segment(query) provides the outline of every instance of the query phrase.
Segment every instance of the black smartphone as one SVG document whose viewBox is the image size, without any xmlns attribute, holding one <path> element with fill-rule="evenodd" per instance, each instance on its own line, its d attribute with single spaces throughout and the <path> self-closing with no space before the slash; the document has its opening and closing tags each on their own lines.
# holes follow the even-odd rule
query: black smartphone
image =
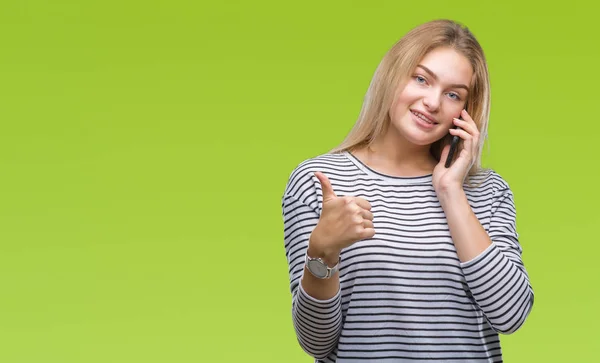
<svg viewBox="0 0 600 363">
<path fill-rule="evenodd" d="M 459 136 L 455 135 L 452 139 L 449 152 L 445 163 L 445 168 L 449 168 L 451 164 L 457 149 L 460 138 Z M 458 129 L 458 126 L 456 126 L 455 129 Z"/>
<path fill-rule="evenodd" d="M 456 135 L 452 137 L 452 139 L 449 152 L 447 158 L 445 162 L 445 168 L 449 168 L 452 162 L 457 149 L 460 138 L 458 135 Z M 454 129 L 459 129 L 459 127 L 455 125 Z M 460 117 L 458 118 L 462 120 L 462 117 L 458 116 Z"/>
</svg>

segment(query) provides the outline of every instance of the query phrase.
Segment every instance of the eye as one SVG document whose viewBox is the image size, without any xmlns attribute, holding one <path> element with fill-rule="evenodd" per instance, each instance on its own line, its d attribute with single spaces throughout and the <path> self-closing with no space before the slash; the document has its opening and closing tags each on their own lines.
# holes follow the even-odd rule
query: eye
<svg viewBox="0 0 600 363">
<path fill-rule="evenodd" d="M 427 82 L 425 78 L 419 75 L 418 75 L 414 76 L 414 77 L 417 83 L 422 84 L 426 84 Z"/>
<path fill-rule="evenodd" d="M 451 92 L 452 93 L 448 93 L 448 96 L 453 100 L 458 100 L 456 101 L 460 100 L 460 96 L 458 94 Z"/>
</svg>

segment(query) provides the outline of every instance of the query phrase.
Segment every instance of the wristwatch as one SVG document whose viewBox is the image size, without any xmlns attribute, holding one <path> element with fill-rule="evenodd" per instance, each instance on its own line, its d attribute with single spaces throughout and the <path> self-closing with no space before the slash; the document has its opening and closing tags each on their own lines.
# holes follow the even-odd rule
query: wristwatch
<svg viewBox="0 0 600 363">
<path fill-rule="evenodd" d="M 305 261 L 308 270 L 316 277 L 320 279 L 326 279 L 330 278 L 338 271 L 341 258 L 341 256 L 337 263 L 334 267 L 330 267 L 320 258 L 310 258 L 307 253 Z"/>
</svg>

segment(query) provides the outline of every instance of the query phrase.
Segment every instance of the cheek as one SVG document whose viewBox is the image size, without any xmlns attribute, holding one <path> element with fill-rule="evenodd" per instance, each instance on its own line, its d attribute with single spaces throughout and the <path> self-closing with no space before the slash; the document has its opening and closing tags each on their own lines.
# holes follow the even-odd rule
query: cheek
<svg viewBox="0 0 600 363">
<path fill-rule="evenodd" d="M 414 101 L 415 97 L 413 96 L 411 91 L 408 85 L 396 98 L 391 108 L 390 116 L 393 118 L 400 116 L 409 108 L 410 104 Z"/>
<path fill-rule="evenodd" d="M 397 98 L 397 103 L 406 105 L 409 104 L 413 103 L 419 97 L 419 93 L 417 89 L 415 89 L 414 85 L 413 85 L 409 83 L 406 86 Z"/>
<path fill-rule="evenodd" d="M 396 119 L 399 114 L 401 111 L 399 110 L 403 107 L 403 103 L 400 97 L 399 97 L 397 98 L 396 98 L 390 108 L 389 113 L 390 117 L 392 120 Z"/>
<path fill-rule="evenodd" d="M 462 104 L 458 104 L 454 103 L 456 104 L 449 104 L 447 108 L 445 113 L 444 114 L 444 123 L 448 123 L 448 127 L 452 127 L 454 123 L 452 118 L 458 118 L 461 116 L 461 112 L 463 108 Z"/>
</svg>

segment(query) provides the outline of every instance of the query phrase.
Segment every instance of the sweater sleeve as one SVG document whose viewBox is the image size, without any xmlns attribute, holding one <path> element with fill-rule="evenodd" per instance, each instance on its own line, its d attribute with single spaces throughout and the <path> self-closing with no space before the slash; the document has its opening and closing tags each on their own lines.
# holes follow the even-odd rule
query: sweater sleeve
<svg viewBox="0 0 600 363">
<path fill-rule="evenodd" d="M 522 250 L 516 229 L 516 210 L 513 195 L 510 188 L 506 187 L 494 192 L 491 218 L 488 232 L 493 244 L 475 258 L 461 264 L 467 283 L 475 301 L 494 330 L 500 333 L 509 334 L 519 329 L 525 321 L 532 308 L 534 300 L 534 294 L 528 275 L 521 258 Z"/>
<path fill-rule="evenodd" d="M 299 344 L 306 353 L 317 359 L 325 358 L 336 348 L 341 331 L 342 323 L 341 294 L 339 290 L 335 296 L 327 300 L 317 300 L 306 293 L 302 288 L 300 281 L 304 272 L 305 254 L 308 247 L 309 236 L 319 220 L 319 214 L 306 204 L 289 195 L 284 195 L 282 203 L 284 226 L 285 249 L 289 270 L 290 285 L 292 296 L 292 318 L 294 327 Z"/>
</svg>

